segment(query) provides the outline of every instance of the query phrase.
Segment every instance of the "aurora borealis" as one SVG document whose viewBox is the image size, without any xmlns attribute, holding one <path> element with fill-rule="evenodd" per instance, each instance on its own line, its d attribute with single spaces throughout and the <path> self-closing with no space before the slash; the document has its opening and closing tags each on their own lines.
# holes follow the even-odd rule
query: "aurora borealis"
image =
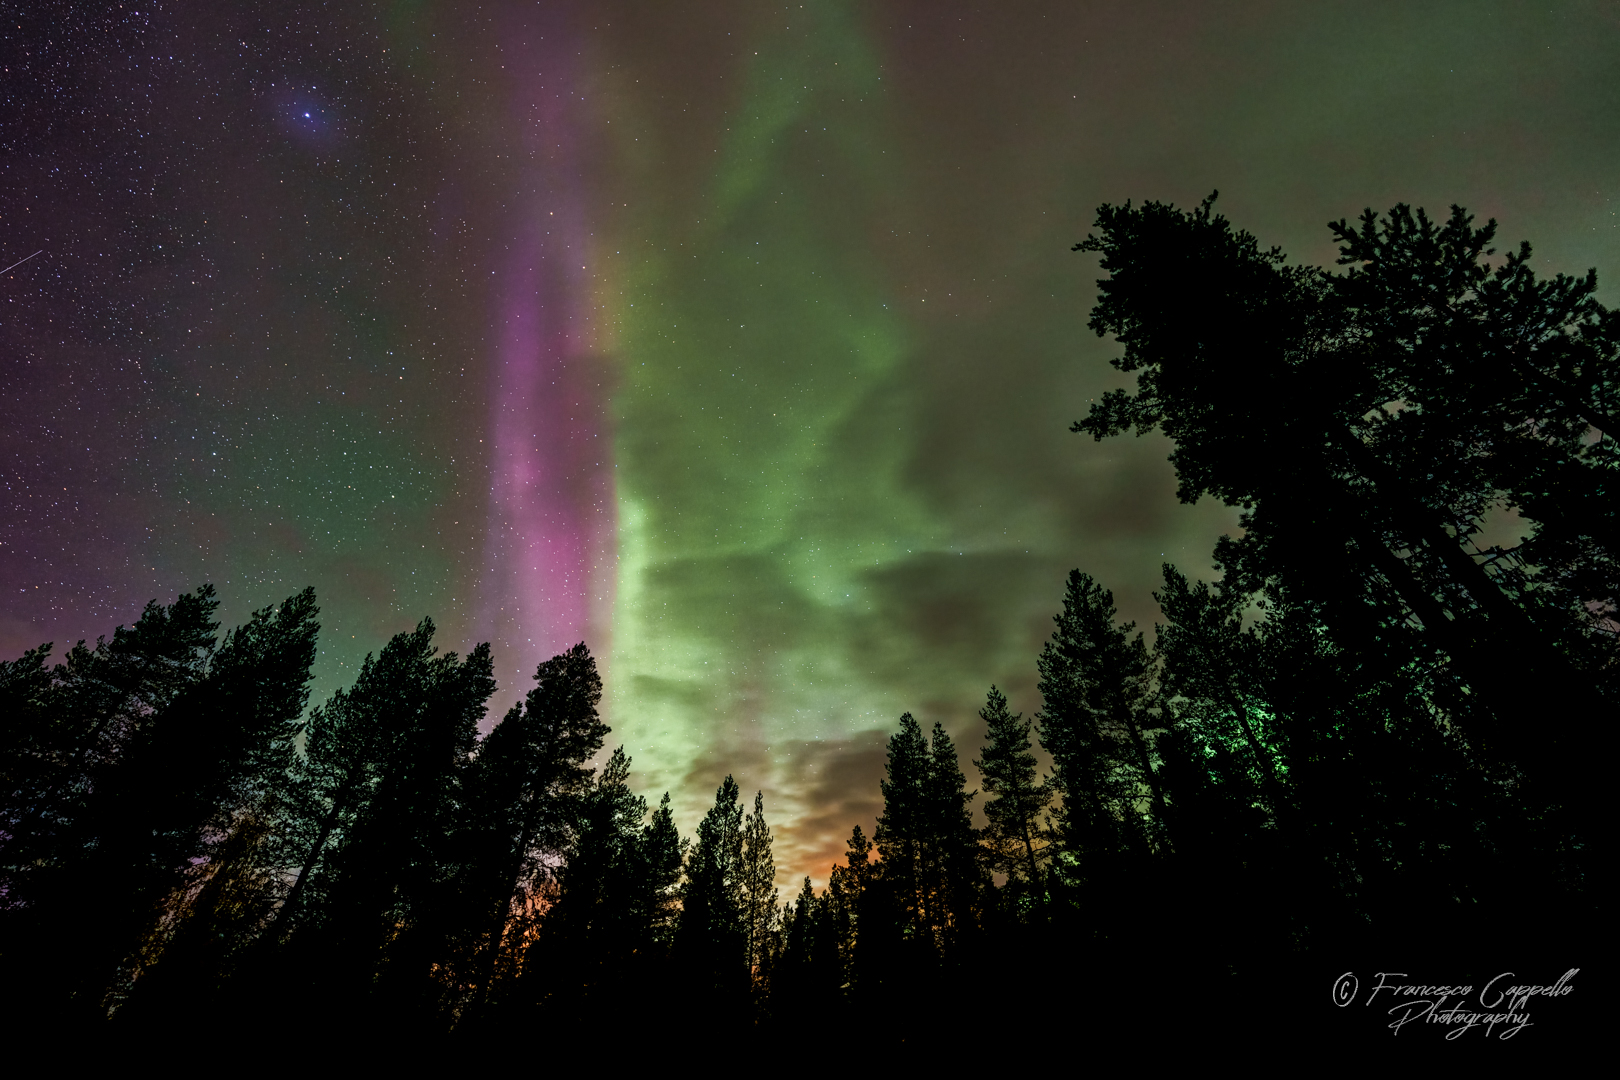
<svg viewBox="0 0 1620 1080">
<path fill-rule="evenodd" d="M 627 744 L 642 792 L 674 791 L 688 827 L 726 773 L 766 793 L 783 881 L 824 874 L 852 824 L 871 828 L 884 739 L 902 710 L 946 722 L 967 764 L 978 744 L 976 711 L 994 682 L 1025 712 L 1038 708 L 1033 660 L 1072 566 L 1110 583 L 1126 615 L 1150 627 L 1161 561 L 1207 577 L 1211 543 L 1237 519 L 1228 507 L 1178 505 L 1161 438 L 1095 443 L 1067 431 L 1092 397 L 1118 383 L 1113 346 L 1086 330 L 1096 261 L 1070 252 L 1101 202 L 1156 198 L 1190 205 L 1215 188 L 1231 220 L 1308 262 L 1332 263 L 1327 221 L 1402 201 L 1499 218 L 1505 241 L 1534 238 L 1542 272 L 1598 270 L 1608 304 L 1619 276 L 1620 16 L 1613 5 L 1190 3 L 399 3 L 9 6 L 0 154 L 0 266 L 44 250 L 0 278 L 1 643 L 8 657 L 48 639 L 61 651 L 207 580 L 219 587 L 228 624 L 311 583 L 324 608 L 317 700 L 347 680 L 365 653 L 430 614 L 448 649 L 493 641 L 504 710 L 541 660 L 583 638 L 603 661 L 612 744 Z"/>
</svg>

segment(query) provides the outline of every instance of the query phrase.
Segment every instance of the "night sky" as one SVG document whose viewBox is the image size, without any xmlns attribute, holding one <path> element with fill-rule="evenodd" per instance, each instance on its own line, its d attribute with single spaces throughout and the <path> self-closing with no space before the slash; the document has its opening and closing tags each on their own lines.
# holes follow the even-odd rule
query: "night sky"
<svg viewBox="0 0 1620 1080">
<path fill-rule="evenodd" d="M 946 723 L 968 765 L 982 734 L 975 714 L 992 682 L 1035 711 L 1034 660 L 1073 566 L 1112 586 L 1125 615 L 1150 628 L 1161 562 L 1210 577 L 1209 549 L 1237 516 L 1219 504 L 1178 505 L 1162 438 L 1093 442 L 1067 429 L 1120 375 L 1106 364 L 1119 349 L 1087 331 L 1096 257 L 1071 253 L 1100 203 L 1160 198 L 1188 206 L 1217 188 L 1223 213 L 1302 262 L 1332 263 L 1327 221 L 1403 202 L 1499 218 L 1505 243 L 1532 240 L 1541 272 L 1598 270 L 1610 305 L 1620 276 L 1620 6 L 1613 3 L 959 3 L 738 3 L 0 3 L 0 266 L 39 252 L 0 279 L 0 653 L 108 634 L 151 600 L 214 582 L 228 625 L 310 583 L 324 608 L 316 699 L 350 680 L 363 654 L 430 614 L 447 649 L 494 642 L 501 712 L 528 687 L 536 663 L 583 638 L 603 664 L 612 744 L 626 743 L 644 794 L 673 789 L 689 829 L 727 771 L 766 796 L 782 881 L 824 876 L 853 824 L 872 827 L 885 740 L 903 710 Z"/>
</svg>

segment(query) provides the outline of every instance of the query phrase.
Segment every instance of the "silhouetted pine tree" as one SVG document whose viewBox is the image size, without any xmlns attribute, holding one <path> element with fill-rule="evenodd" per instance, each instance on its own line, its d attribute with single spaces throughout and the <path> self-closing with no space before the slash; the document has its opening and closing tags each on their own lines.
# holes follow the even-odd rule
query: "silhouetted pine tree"
<svg viewBox="0 0 1620 1080">
<path fill-rule="evenodd" d="M 1038 900 L 1050 855 L 1050 838 L 1046 818 L 1055 788 L 1050 779 L 1038 780 L 1036 759 L 1030 752 L 1033 721 L 1010 713 L 1006 697 L 992 685 L 980 717 L 986 724 L 986 743 L 974 767 L 979 768 L 988 797 L 985 807 L 987 825 L 981 842 L 990 871 L 1006 875 L 1011 892 Z"/>
<path fill-rule="evenodd" d="M 931 933 L 938 904 L 935 881 L 933 852 L 929 850 L 931 802 L 930 798 L 928 741 L 910 712 L 900 718 L 900 731 L 889 739 L 885 778 L 880 783 L 885 807 L 877 822 L 874 839 L 881 858 L 882 878 L 889 891 L 893 892 L 904 908 L 905 920 L 914 940 L 926 932 L 930 948 L 935 946 Z"/>
<path fill-rule="evenodd" d="M 284 941 L 315 909 L 317 921 L 331 880 L 326 861 L 335 846 L 346 839 L 369 806 L 401 741 L 413 735 L 412 717 L 425 698 L 434 629 L 430 621 L 424 621 L 413 631 L 395 635 L 377 655 L 367 654 L 352 687 L 336 691 L 327 703 L 313 710 L 304 727 L 304 747 L 273 794 L 269 810 L 275 829 L 270 847 L 274 864 L 292 881 L 272 923 L 271 941 Z"/>
<path fill-rule="evenodd" d="M 650 939 L 649 951 L 659 960 L 663 959 L 674 939 L 680 914 L 680 885 L 689 841 L 680 837 L 674 821 L 669 793 L 665 792 L 656 811 L 644 828 L 641 842 L 646 869 L 648 894 L 651 906 L 649 913 Z"/>
<path fill-rule="evenodd" d="M 533 897 L 544 883 L 548 869 L 573 843 L 573 829 L 595 771 L 585 764 L 600 750 L 610 729 L 596 712 L 603 691 L 595 661 L 582 643 L 538 666 L 535 685 L 521 706 L 514 706 L 482 742 L 473 770 L 471 803 L 461 836 L 464 863 L 458 882 L 461 902 L 469 906 L 461 922 L 469 936 L 464 944 L 466 977 L 487 993 L 504 964 L 509 967 L 522 943 L 508 945 L 508 928 L 526 921 Z"/>
<path fill-rule="evenodd" d="M 1240 612 L 1252 599 L 1228 582 L 1194 586 L 1167 566 L 1165 589 L 1156 594 L 1169 621 L 1159 627 L 1157 651 L 1163 662 L 1163 691 L 1174 730 L 1161 743 L 1174 827 L 1187 846 L 1183 871 L 1210 882 L 1224 912 L 1202 937 L 1261 963 L 1267 952 L 1370 930 L 1386 941 L 1404 934 L 1402 912 L 1415 902 L 1443 912 L 1452 925 L 1468 925 L 1493 901 L 1504 860 L 1526 865 L 1511 822 L 1533 817 L 1506 776 L 1473 753 L 1456 733 L 1435 722 L 1454 684 L 1409 657 L 1403 637 L 1354 639 L 1361 647 L 1347 650 L 1325 628 L 1321 607 L 1299 603 L 1276 582 L 1254 601 L 1259 617 L 1245 630 Z"/>
<path fill-rule="evenodd" d="M 1164 846 L 1164 797 L 1155 767 L 1152 741 L 1164 721 L 1157 715 L 1153 665 L 1140 633 L 1131 635 L 1134 624 L 1116 625 L 1112 594 L 1078 569 L 1069 575 L 1062 612 L 1054 618 L 1057 627 L 1037 662 L 1043 705 L 1039 718 L 1041 743 L 1053 755 L 1056 782 L 1064 797 L 1060 818 L 1065 846 L 1086 874 L 1086 860 L 1107 862 L 1111 856 L 1128 851 L 1142 857 Z"/>
<path fill-rule="evenodd" d="M 779 916 L 771 831 L 764 817 L 762 792 L 756 792 L 753 809 L 744 826 L 741 872 L 741 900 L 747 940 L 746 947 L 749 966 L 760 994 L 769 993 L 764 984 L 765 970 L 768 966 Z"/>
<path fill-rule="evenodd" d="M 6 833 L 0 851 L 7 851 L 17 840 L 19 821 L 49 792 L 58 773 L 65 768 L 70 747 L 56 745 L 64 733 L 55 730 L 66 718 L 53 715 L 55 679 L 47 664 L 52 645 L 48 643 L 27 651 L 17 661 L 0 661 L 0 795 L 5 800 L 0 805 L 0 831 Z"/>
<path fill-rule="evenodd" d="M 975 794 L 967 792 L 952 743 L 941 725 L 935 723 L 931 739 L 925 736 L 910 713 L 902 714 L 900 731 L 890 738 L 886 779 L 880 782 L 885 804 L 874 837 L 881 859 L 881 880 L 902 914 L 904 935 L 916 953 L 915 963 L 928 964 L 948 955 L 972 931 L 982 882 L 978 868 L 976 838 L 967 804 Z"/>
<path fill-rule="evenodd" d="M 968 792 L 954 745 L 942 725 L 937 722 L 933 725 L 930 741 L 928 793 L 932 808 L 933 836 L 942 912 L 945 918 L 941 936 L 947 953 L 964 945 L 975 934 L 984 889 L 989 883 L 979 861 L 979 835 L 973 826 L 969 804 L 978 791 Z"/>
<path fill-rule="evenodd" d="M 858 825 L 854 825 L 847 848 L 845 865 L 832 867 L 827 895 L 830 907 L 829 918 L 836 943 L 841 986 L 848 988 L 855 984 L 858 975 L 856 959 L 860 930 L 860 912 L 867 888 L 876 873 L 876 868 L 871 860 L 873 845 Z"/>
<path fill-rule="evenodd" d="M 49 814 L 29 806 L 19 830 L 37 841 L 48 818 L 54 841 L 33 848 L 36 865 L 18 885 L 13 906 L 5 913 L 0 975 L 8 986 L 31 988 L 18 1012 L 99 1018 L 127 992 L 129 976 L 163 946 L 163 905 L 180 892 L 193 866 L 228 844 L 234 811 L 258 801 L 269 778 L 286 769 L 305 696 L 317 630 L 312 590 L 260 611 L 210 649 L 212 591 L 204 589 L 165 611 L 151 604 L 134 630 L 117 633 L 111 647 L 75 651 L 62 680 L 68 728 L 76 729 L 69 767 L 40 798 L 56 802 Z"/>
<path fill-rule="evenodd" d="M 534 942 L 525 951 L 519 985 L 514 991 L 523 1001 L 544 1004 L 555 1022 L 594 1025 L 615 1015 L 615 1004 L 624 993 L 633 993 L 633 976 L 658 976 L 663 972 L 637 969 L 636 960 L 654 944 L 654 921 L 659 911 L 658 883 L 643 845 L 646 802 L 628 790 L 630 758 L 618 747 L 591 791 L 581 800 L 573 838 L 556 873 L 555 899 L 542 915 Z"/>
<path fill-rule="evenodd" d="M 747 924 L 743 893 L 744 815 L 736 782 L 728 775 L 716 793 L 715 802 L 698 826 L 696 838 L 687 861 L 681 914 L 672 950 L 677 976 L 691 995 L 690 1008 L 709 1014 L 723 1025 L 745 1022 L 749 1015 L 748 1007 Z"/>
<path fill-rule="evenodd" d="M 470 761 L 485 705 L 494 688 L 488 645 L 477 646 L 463 662 L 453 653 L 434 655 L 432 621 L 424 619 L 414 634 L 402 635 L 401 656 L 385 670 L 393 677 L 369 685 L 393 737 L 386 739 L 372 795 L 322 863 L 323 901 L 318 918 L 307 918 L 293 933 L 284 967 L 315 979 L 308 992 L 319 1002 L 342 1002 L 377 1021 L 417 1030 L 455 1002 L 456 990 L 433 972 L 447 964 L 445 937 L 458 907 L 455 886 L 465 853 L 457 824 L 464 819 Z"/>
<path fill-rule="evenodd" d="M 782 947 L 775 969 L 777 980 L 772 985 L 773 1006 L 784 1006 L 789 999 L 807 995 L 808 991 L 801 991 L 801 986 L 809 981 L 801 977 L 807 974 L 812 960 L 817 913 L 817 898 L 808 875 L 806 876 L 796 899 L 785 905 Z"/>
<path fill-rule="evenodd" d="M 8 896 L 22 901 L 29 889 L 25 876 L 29 868 L 54 866 L 76 843 L 71 834 L 76 823 L 82 826 L 91 779 L 125 753 L 148 724 L 186 688 L 203 678 L 216 645 L 214 613 L 219 605 L 211 586 L 204 586 L 167 607 L 149 601 L 134 628 L 117 627 L 112 642 L 101 639 L 92 651 L 79 642 L 61 664 L 46 668 L 51 645 L 42 645 L 0 668 L 0 680 L 5 696 L 0 718 L 4 776 L 3 842 L 5 885 Z"/>
<path fill-rule="evenodd" d="M 1222 545 L 1227 574 L 1248 584 L 1280 579 L 1299 605 L 1315 608 L 1341 649 L 1385 662 L 1386 672 L 1418 665 L 1446 724 L 1465 734 L 1476 752 L 1522 771 L 1551 827 L 1571 834 L 1587 816 L 1557 816 L 1557 804 L 1579 805 L 1599 788 L 1577 724 L 1546 723 L 1525 738 L 1524 715 L 1597 716 L 1614 699 L 1614 444 L 1609 431 L 1620 389 L 1620 321 L 1594 299 L 1595 276 L 1537 281 L 1526 264 L 1528 248 L 1491 267 L 1494 222 L 1479 230 L 1459 207 L 1442 226 L 1399 205 L 1383 220 L 1369 210 L 1357 230 L 1338 222 L 1344 276 L 1293 266 L 1212 212 L 1213 196 L 1189 214 L 1159 203 L 1100 209 L 1095 234 L 1078 247 L 1099 252 L 1108 273 L 1090 325 L 1126 344 L 1119 368 L 1138 373 L 1138 389 L 1111 391 L 1076 428 L 1099 437 L 1160 426 L 1172 440 L 1183 500 L 1210 493 L 1245 509 L 1243 538 Z M 1512 505 L 1531 522 L 1533 542 L 1512 552 L 1468 550 L 1490 507 Z"/>
<path fill-rule="evenodd" d="M 844 977 L 838 950 L 838 933 L 832 896 L 827 891 L 817 896 L 807 876 L 795 901 L 787 905 L 783 918 L 781 949 L 773 963 L 770 987 L 770 1033 L 782 1041 L 814 1036 L 838 1020 L 844 993 Z"/>
<path fill-rule="evenodd" d="M 578 800 L 567 843 L 545 880 L 536 885 L 534 916 L 515 920 L 508 932 L 519 955 L 511 976 L 498 983 L 490 1000 L 460 1020 L 457 1031 L 474 1047 L 517 1024 L 544 1023 L 591 1035 L 609 1035 L 621 1020 L 620 1001 L 670 978 L 668 951 L 678 909 L 678 889 L 686 843 L 677 835 L 668 794 L 647 822 L 645 801 L 628 790 L 629 760 L 622 747 L 616 749 L 592 789 Z M 647 1038 L 672 1036 L 665 1016 L 645 1017 Z"/>
</svg>

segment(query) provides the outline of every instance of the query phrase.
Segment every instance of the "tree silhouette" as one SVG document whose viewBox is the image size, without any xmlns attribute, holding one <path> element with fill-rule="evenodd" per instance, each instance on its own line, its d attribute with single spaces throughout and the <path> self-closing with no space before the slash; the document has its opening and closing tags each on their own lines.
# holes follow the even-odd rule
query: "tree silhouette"
<svg viewBox="0 0 1620 1080">
<path fill-rule="evenodd" d="M 733 1023 L 746 1014 L 748 986 L 748 930 L 744 899 L 744 846 L 743 813 L 738 786 L 729 774 L 716 791 L 715 802 L 700 823 L 687 863 L 680 919 L 673 946 L 676 968 L 694 996 L 692 1007 L 729 1013 Z"/>
<path fill-rule="evenodd" d="M 565 850 L 563 863 L 553 872 L 558 882 L 554 900 L 541 918 L 537 939 L 524 954 L 521 994 L 525 1002 L 544 1001 L 576 1023 L 585 1022 L 601 1001 L 601 1008 L 629 989 L 632 976 L 654 972 L 636 972 L 636 958 L 651 947 L 659 905 L 658 884 L 643 845 L 646 802 L 628 789 L 630 759 L 621 747 L 616 748 L 591 791 L 580 800 L 573 840 Z"/>
<path fill-rule="evenodd" d="M 432 621 L 424 619 L 413 634 L 396 636 L 397 657 L 374 668 L 377 678 L 366 686 L 369 700 L 350 695 L 350 708 L 378 711 L 387 731 L 370 796 L 323 861 L 320 917 L 306 920 L 293 931 L 284 968 L 314 979 L 306 992 L 319 1001 L 345 1001 L 381 1022 L 407 1027 L 452 1006 L 453 992 L 432 974 L 446 965 L 446 925 L 455 918 L 457 871 L 467 854 L 456 825 L 464 819 L 472 751 L 494 682 L 488 645 L 477 646 L 463 662 L 455 653 L 435 654 Z"/>
<path fill-rule="evenodd" d="M 346 839 L 370 806 L 400 741 L 413 737 L 411 717 L 426 695 L 434 629 L 430 620 L 424 620 L 413 632 L 396 634 L 376 656 L 367 654 L 352 688 L 337 690 L 326 704 L 315 709 L 305 725 L 303 753 L 291 763 L 285 780 L 274 793 L 272 811 L 277 825 L 273 845 L 278 865 L 294 882 L 275 916 L 272 940 L 283 941 L 304 918 L 308 896 L 331 885 L 325 862 L 335 845 Z"/>
<path fill-rule="evenodd" d="M 781 950 L 773 962 L 769 991 L 771 1033 L 783 1041 L 818 1035 L 837 1019 L 845 981 L 839 954 L 838 928 L 836 924 L 833 895 L 827 891 L 817 896 L 807 876 L 795 900 L 786 905 L 783 921 Z"/>
<path fill-rule="evenodd" d="M 930 737 L 925 737 L 911 713 L 900 717 L 900 731 L 890 737 L 885 779 L 880 782 L 885 804 L 873 838 L 882 860 L 882 883 L 901 913 L 904 935 L 932 958 L 948 954 L 974 926 L 980 881 L 977 863 L 977 845 L 968 805 L 974 794 L 967 792 L 952 742 L 942 726 L 936 723 Z"/>
<path fill-rule="evenodd" d="M 52 645 L 42 645 L 0 668 L 5 708 L 0 714 L 0 736 L 4 750 L 4 850 L 7 893 L 16 898 L 28 893 L 24 876 L 32 866 L 53 866 L 74 846 L 73 825 L 82 825 L 93 777 L 116 762 L 183 690 L 204 678 L 216 644 L 218 602 L 210 585 L 165 607 L 151 600 L 133 628 L 117 627 L 112 641 L 100 640 L 92 651 L 79 642 L 60 665 L 45 667 Z"/>
<path fill-rule="evenodd" d="M 647 878 L 645 883 L 651 906 L 649 910 L 649 931 L 654 952 L 661 952 L 668 949 L 673 942 L 680 914 L 680 885 L 689 842 L 680 836 L 674 821 L 669 793 L 667 791 L 643 831 L 642 846 Z"/>
<path fill-rule="evenodd" d="M 756 792 L 753 809 L 744 826 L 741 868 L 741 901 L 746 937 L 746 953 L 750 970 L 755 973 L 756 984 L 761 983 L 769 962 L 780 915 L 778 905 L 771 831 L 764 817 L 762 792 Z"/>
<path fill-rule="evenodd" d="M 1244 538 L 1224 544 L 1220 557 L 1230 574 L 1255 585 L 1277 575 L 1321 609 L 1344 648 L 1359 648 L 1357 638 L 1407 638 L 1413 650 L 1402 662 L 1426 663 L 1439 679 L 1473 689 L 1453 694 L 1448 713 L 1478 749 L 1526 771 L 1547 799 L 1582 800 L 1594 789 L 1570 748 L 1565 724 L 1543 725 L 1534 739 L 1521 739 L 1511 726 L 1519 716 L 1553 710 L 1569 718 L 1599 715 L 1612 697 L 1612 608 L 1612 498 L 1605 498 L 1615 455 L 1611 439 L 1588 436 L 1614 413 L 1617 321 L 1591 296 L 1595 277 L 1537 282 L 1525 263 L 1528 249 L 1489 268 L 1494 223 L 1478 230 L 1458 207 L 1442 227 L 1400 205 L 1383 221 L 1369 211 L 1358 231 L 1335 225 L 1350 272 L 1337 276 L 1287 263 L 1213 212 L 1213 196 L 1189 214 L 1159 203 L 1099 209 L 1096 233 L 1077 248 L 1099 252 L 1108 273 L 1089 325 L 1126 345 L 1118 368 L 1139 374 L 1136 391 L 1110 391 L 1075 428 L 1098 437 L 1159 427 L 1171 438 L 1184 501 L 1208 492 L 1246 509 Z M 1523 563 L 1538 547 L 1505 554 L 1464 550 L 1489 506 L 1503 504 L 1547 518 L 1547 567 Z M 1543 574 L 1560 584 L 1544 593 L 1524 583 Z M 1501 646 L 1515 655 L 1513 666 L 1500 663 Z"/>
<path fill-rule="evenodd" d="M 852 986 L 858 981 L 857 948 L 860 936 L 860 915 L 866 892 L 876 873 L 876 868 L 871 859 L 873 844 L 864 834 L 860 826 L 855 825 L 847 845 L 845 865 L 832 868 L 827 895 L 830 907 L 829 916 L 836 945 L 841 986 Z"/>
<path fill-rule="evenodd" d="M 1025 893 L 1039 889 L 1049 857 L 1050 835 L 1044 821 L 1055 789 L 1051 780 L 1039 780 L 1030 741 L 1033 722 L 1011 713 L 1005 696 L 992 686 L 980 716 L 987 726 L 986 743 L 979 759 L 974 761 L 989 796 L 984 809 L 988 823 L 982 841 L 989 869 L 1023 885 Z"/>
<path fill-rule="evenodd" d="M 509 923 L 524 911 L 552 865 L 570 845 L 581 799 L 588 793 L 594 771 L 585 764 L 600 750 L 610 729 L 596 712 L 603 691 L 596 664 L 583 642 L 538 666 L 535 683 L 522 704 L 513 707 L 482 742 L 471 775 L 471 801 L 460 887 L 462 900 L 479 913 L 472 925 L 479 926 L 468 946 L 480 959 L 472 979 L 488 990 L 500 968 Z"/>
<path fill-rule="evenodd" d="M 1082 861 L 1130 850 L 1143 855 L 1164 845 L 1164 795 L 1155 767 L 1152 740 L 1164 722 L 1157 712 L 1153 664 L 1140 632 L 1132 636 L 1133 624 L 1117 625 L 1112 594 L 1078 569 L 1069 575 L 1062 612 L 1054 618 L 1057 627 L 1037 662 L 1043 706 L 1039 715 L 1041 744 L 1053 755 L 1056 782 L 1065 797 L 1060 819 L 1067 849 Z"/>
<path fill-rule="evenodd" d="M 318 626 L 311 589 L 258 612 L 212 649 L 213 590 L 204 589 L 166 609 L 150 604 L 139 623 L 93 651 L 76 648 L 56 681 L 66 710 L 60 732 L 71 733 L 65 767 L 23 808 L 13 843 L 35 864 L 26 875 L 16 875 L 0 941 L 0 974 L 9 987 L 29 987 L 29 999 L 15 1001 L 19 1016 L 49 1012 L 89 1019 L 121 1000 L 160 928 L 163 902 L 182 888 L 195 862 L 205 860 L 232 834 L 232 812 L 259 799 L 266 777 L 285 769 L 306 697 Z"/>
</svg>

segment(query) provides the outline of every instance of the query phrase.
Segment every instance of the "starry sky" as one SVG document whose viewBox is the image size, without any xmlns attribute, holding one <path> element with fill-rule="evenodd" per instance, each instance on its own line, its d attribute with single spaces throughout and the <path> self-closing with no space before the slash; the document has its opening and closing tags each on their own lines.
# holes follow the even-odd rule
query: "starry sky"
<svg viewBox="0 0 1620 1080">
<path fill-rule="evenodd" d="M 0 266 L 39 253 L 0 277 L 0 652 L 105 635 L 149 601 L 214 582 L 227 624 L 310 583 L 324 607 L 316 699 L 349 681 L 363 655 L 428 614 L 449 650 L 493 642 L 503 711 L 546 657 L 585 639 L 604 668 L 607 716 L 650 797 L 670 788 L 690 829 L 726 772 L 766 795 L 782 882 L 825 875 L 853 824 L 872 827 L 887 735 L 903 710 L 947 725 L 974 786 L 979 707 L 993 682 L 1024 712 L 1039 708 L 1033 663 L 1072 566 L 1110 584 L 1125 615 L 1150 628 L 1161 562 L 1210 577 L 1209 548 L 1237 517 L 1219 504 L 1178 505 L 1162 439 L 1088 441 L 1067 427 L 1122 377 L 1106 364 L 1118 348 L 1086 331 L 1096 256 L 1071 253 L 1101 203 L 1160 198 L 1188 206 L 1218 188 L 1223 213 L 1304 263 L 1332 264 L 1327 221 L 1402 202 L 1499 218 L 1503 241 L 1532 240 L 1542 272 L 1598 270 L 1608 304 L 1620 279 L 1620 7 L 1612 3 L 1130 2 L 492 2 L 128 3 L 0 2 Z"/>
</svg>

